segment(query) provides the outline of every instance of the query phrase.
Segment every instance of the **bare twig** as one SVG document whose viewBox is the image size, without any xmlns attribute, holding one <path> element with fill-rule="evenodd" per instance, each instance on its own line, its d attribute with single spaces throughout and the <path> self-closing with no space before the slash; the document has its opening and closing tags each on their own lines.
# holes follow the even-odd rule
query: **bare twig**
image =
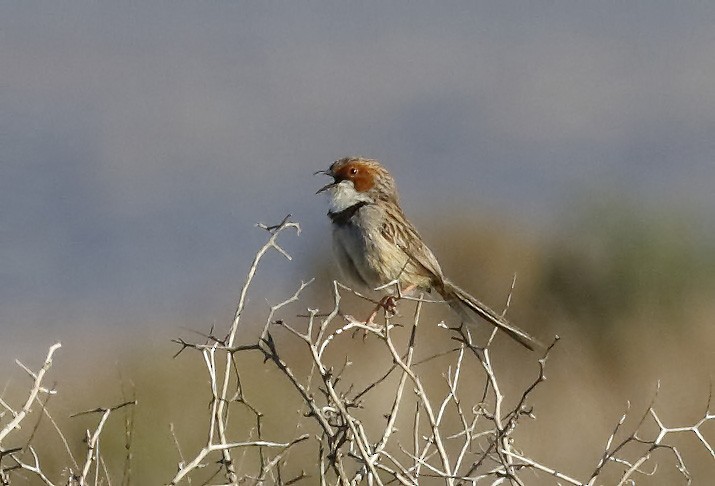
<svg viewBox="0 0 715 486">
<path fill-rule="evenodd" d="M 36 373 L 31 371 L 19 362 L 17 363 L 32 376 L 34 380 L 33 386 L 30 390 L 28 397 L 21 409 L 17 412 L 13 412 L 13 419 L 4 427 L 0 431 L 0 444 L 2 444 L 3 439 L 20 424 L 25 417 L 30 412 L 32 404 L 41 390 L 47 393 L 54 393 L 54 391 L 45 389 L 42 386 L 43 379 L 47 371 L 52 366 L 52 358 L 56 350 L 62 346 L 59 342 L 50 347 L 42 368 Z"/>
</svg>

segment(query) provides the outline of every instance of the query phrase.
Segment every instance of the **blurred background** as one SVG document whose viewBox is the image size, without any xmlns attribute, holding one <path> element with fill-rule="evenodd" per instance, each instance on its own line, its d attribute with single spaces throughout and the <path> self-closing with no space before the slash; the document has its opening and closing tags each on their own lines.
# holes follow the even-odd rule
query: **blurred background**
<svg viewBox="0 0 715 486">
<path fill-rule="evenodd" d="M 171 360 L 177 348 L 170 340 L 191 330 L 226 329 L 251 258 L 266 236 L 254 223 L 278 223 L 288 212 L 302 225 L 302 235 L 283 239 L 293 263 L 275 255 L 267 260 L 251 294 L 251 314 L 261 324 L 269 305 L 289 297 L 302 280 L 317 277 L 302 307 L 328 307 L 333 271 L 325 200 L 313 194 L 326 181 L 312 175 L 345 154 L 380 158 L 396 177 L 405 210 L 438 255 L 447 274 L 496 308 L 505 303 L 514 273 L 518 276 L 509 315 L 545 342 L 556 332 L 564 339 L 551 358 L 552 375 L 538 398 L 543 417 L 523 440 L 537 445 L 554 436 L 543 458 L 573 465 L 572 475 L 589 470 L 628 399 L 641 408 L 651 400 L 657 379 L 666 420 L 692 424 L 705 408 L 715 360 L 715 238 L 715 61 L 715 4 L 635 1 L 626 3 L 514 2 L 411 2 L 409 7 L 378 3 L 180 2 L 13 2 L 0 5 L 0 374 L 7 391 L 27 384 L 12 362 L 16 357 L 35 367 L 55 340 L 64 343 L 56 358 L 55 380 L 70 396 L 57 403 L 60 415 L 116 402 L 130 382 L 142 403 L 137 420 L 154 428 L 152 437 L 137 438 L 139 448 L 172 450 L 169 421 L 178 424 L 206 408 L 205 376 L 199 356 Z M 165 481 L 177 459 L 170 454 L 137 460 L 137 475 Z M 713 476 L 713 461 L 694 446 L 695 466 Z M 365 305 L 352 300 L 350 313 L 359 314 Z M 571 432 L 582 429 L 575 452 Z"/>
</svg>

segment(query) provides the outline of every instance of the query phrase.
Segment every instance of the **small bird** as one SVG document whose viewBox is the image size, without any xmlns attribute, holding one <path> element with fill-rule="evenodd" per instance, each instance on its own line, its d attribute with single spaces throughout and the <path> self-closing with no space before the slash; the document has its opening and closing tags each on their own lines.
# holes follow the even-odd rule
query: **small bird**
<svg viewBox="0 0 715 486">
<path fill-rule="evenodd" d="M 327 170 L 318 172 L 332 177 L 333 181 L 318 190 L 315 194 L 327 192 L 330 199 L 328 216 L 332 222 L 333 249 L 341 272 L 354 283 L 373 290 L 386 286 L 383 291 L 389 292 L 390 282 L 398 282 L 403 293 L 415 289 L 427 291 L 435 289 L 459 316 L 467 322 L 474 322 L 476 315 L 505 332 L 520 344 L 531 350 L 542 346 L 536 339 L 513 325 L 494 311 L 445 277 L 436 258 L 404 214 L 399 204 L 395 182 L 391 174 L 376 160 L 359 157 L 345 157 L 334 162 Z"/>
</svg>

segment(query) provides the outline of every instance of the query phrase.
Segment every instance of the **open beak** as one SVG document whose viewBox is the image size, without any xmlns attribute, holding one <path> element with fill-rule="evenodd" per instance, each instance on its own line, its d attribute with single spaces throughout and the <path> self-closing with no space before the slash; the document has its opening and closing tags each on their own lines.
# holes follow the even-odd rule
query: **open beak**
<svg viewBox="0 0 715 486">
<path fill-rule="evenodd" d="M 316 190 L 316 194 L 319 194 L 337 185 L 339 183 L 335 181 L 324 186 L 317 191 Z"/>
<path fill-rule="evenodd" d="M 319 189 L 316 193 L 317 194 L 321 193 L 333 187 L 338 183 L 337 181 L 333 181 Z M 314 175 L 323 174 L 323 175 L 327 175 L 332 177 L 332 173 L 328 170 L 322 170 L 314 172 Z"/>
</svg>

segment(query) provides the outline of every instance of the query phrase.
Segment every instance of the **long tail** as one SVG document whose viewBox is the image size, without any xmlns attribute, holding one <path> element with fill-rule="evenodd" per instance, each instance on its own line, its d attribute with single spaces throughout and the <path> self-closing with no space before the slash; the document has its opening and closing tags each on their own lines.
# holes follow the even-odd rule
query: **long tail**
<svg viewBox="0 0 715 486">
<path fill-rule="evenodd" d="M 524 331 L 515 326 L 477 299 L 448 280 L 445 280 L 442 295 L 452 309 L 468 322 L 474 322 L 474 313 L 496 327 L 503 331 L 520 344 L 533 351 L 536 348 L 544 348 L 542 344 Z"/>
</svg>

